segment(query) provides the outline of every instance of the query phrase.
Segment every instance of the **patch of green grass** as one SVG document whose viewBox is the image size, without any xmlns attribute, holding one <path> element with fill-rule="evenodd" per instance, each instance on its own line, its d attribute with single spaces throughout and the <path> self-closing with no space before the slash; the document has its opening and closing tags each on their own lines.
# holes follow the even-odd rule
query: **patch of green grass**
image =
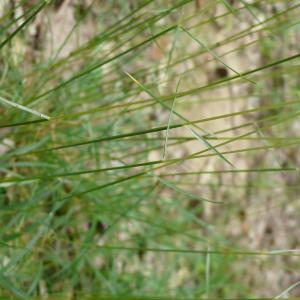
<svg viewBox="0 0 300 300">
<path fill-rule="evenodd" d="M 83 1 L 4 1 L 0 8 L 0 114 L 0 296 L 4 298 L 35 299 L 78 299 L 151 299 L 270 298 L 287 295 L 298 297 L 299 243 L 297 236 L 299 206 L 298 196 L 299 166 L 298 152 L 300 139 L 298 135 L 300 109 L 299 100 L 299 16 L 300 4 L 296 1 L 273 0 L 259 1 L 194 1 L 190 0 L 162 1 L 92 1 L 88 4 Z M 63 40 L 55 43 L 56 16 L 72 13 L 75 21 L 65 31 Z M 85 39 L 86 30 L 92 35 Z"/>
</svg>

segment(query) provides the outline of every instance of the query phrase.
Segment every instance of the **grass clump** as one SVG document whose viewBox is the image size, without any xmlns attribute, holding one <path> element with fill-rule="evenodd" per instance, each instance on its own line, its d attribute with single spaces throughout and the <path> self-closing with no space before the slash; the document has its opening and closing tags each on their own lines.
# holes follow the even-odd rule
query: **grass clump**
<svg viewBox="0 0 300 300">
<path fill-rule="evenodd" d="M 299 3 L 295 1 L 272 0 L 260 1 L 152 1 L 50 1 L 2 1 L 0 9 L 0 63 L 2 71 L 0 81 L 0 151 L 1 155 L 0 180 L 0 295 L 5 298 L 74 299 L 84 297 L 103 299 L 148 299 L 264 298 L 298 296 L 299 246 L 298 234 L 299 192 L 299 95 Z"/>
</svg>

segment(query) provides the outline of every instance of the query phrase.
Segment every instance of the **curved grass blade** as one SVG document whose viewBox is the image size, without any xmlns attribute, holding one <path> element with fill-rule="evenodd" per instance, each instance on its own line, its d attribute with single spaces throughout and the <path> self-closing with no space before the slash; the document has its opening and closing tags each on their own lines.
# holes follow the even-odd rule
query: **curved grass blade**
<svg viewBox="0 0 300 300">
<path fill-rule="evenodd" d="M 168 119 L 167 127 L 166 129 L 165 140 L 163 154 L 163 161 L 166 158 L 167 148 L 169 133 L 170 126 L 171 122 L 172 114 L 174 110 L 175 106 L 176 95 L 177 95 L 178 90 L 181 79 L 180 77 L 179 79 L 176 88 L 176 90 L 175 95 L 173 99 L 171 108 Z"/>
<path fill-rule="evenodd" d="M 168 105 L 167 105 L 157 97 L 146 87 L 142 84 L 135 78 L 127 72 L 124 73 L 127 75 L 150 96 L 159 103 L 165 108 L 171 111 L 171 110 Z M 190 129 L 198 138 L 201 142 L 205 144 L 208 148 L 212 150 L 223 160 L 227 163 L 229 163 L 232 167 L 232 165 L 224 156 L 220 154 L 216 148 L 212 145 L 202 136 L 196 133 L 195 130 Z M 207 132 L 198 126 L 194 123 L 191 123 L 189 120 L 173 109 L 173 114 L 175 115 L 184 121 L 190 124 L 198 129 L 207 133 Z"/>
</svg>

